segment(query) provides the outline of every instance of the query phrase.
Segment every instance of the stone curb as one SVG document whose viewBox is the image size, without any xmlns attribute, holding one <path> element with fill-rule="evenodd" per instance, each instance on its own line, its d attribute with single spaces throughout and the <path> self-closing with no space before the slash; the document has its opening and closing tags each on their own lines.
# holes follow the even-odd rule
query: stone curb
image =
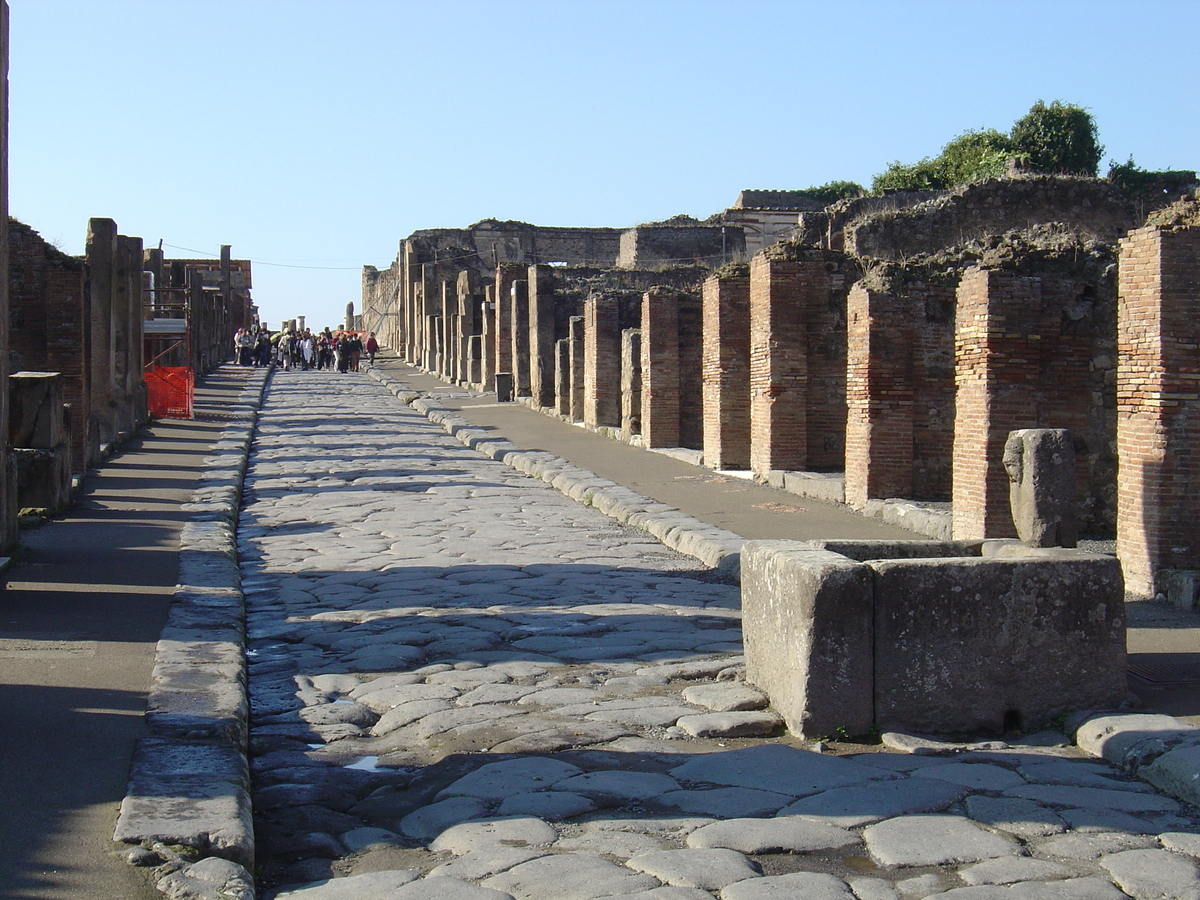
<svg viewBox="0 0 1200 900">
<path fill-rule="evenodd" d="M 366 372 L 386 387 L 393 395 L 419 412 L 470 448 L 506 464 L 523 473 L 546 482 L 564 494 L 625 524 L 645 530 L 668 547 L 697 559 L 715 569 L 739 577 L 741 548 L 746 539 L 733 532 L 710 525 L 671 506 L 653 500 L 546 452 L 521 450 L 510 442 L 493 436 L 477 428 L 436 401 L 422 397 L 377 367 L 371 367 Z"/>
<path fill-rule="evenodd" d="M 1068 733 L 1073 732 L 1077 746 L 1090 754 L 1138 776 L 1160 790 L 1188 804 L 1200 807 L 1200 728 L 1182 720 L 1164 714 L 1141 712 L 1110 711 L 1104 712 L 1084 711 L 1067 720 Z"/>
<path fill-rule="evenodd" d="M 222 409 L 231 416 L 207 458 L 192 499 L 181 507 L 191 515 L 181 532 L 179 582 L 157 647 L 146 720 L 152 736 L 139 740 L 114 836 L 115 841 L 139 845 L 128 857 L 135 865 L 156 864 L 156 887 L 173 898 L 253 900 L 254 838 L 247 750 L 248 710 L 244 648 L 244 602 L 237 559 L 236 526 L 248 456 L 271 370 L 255 370 L 235 403 Z"/>
</svg>

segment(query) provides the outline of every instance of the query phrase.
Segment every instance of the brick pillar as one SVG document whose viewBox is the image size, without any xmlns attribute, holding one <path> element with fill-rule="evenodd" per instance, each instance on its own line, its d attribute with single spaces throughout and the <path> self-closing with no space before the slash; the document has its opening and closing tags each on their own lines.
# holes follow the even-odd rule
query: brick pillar
<svg viewBox="0 0 1200 900">
<path fill-rule="evenodd" d="M 956 413 L 953 455 L 953 536 L 957 539 L 1006 538 L 1016 536 L 1009 503 L 1009 481 L 1002 464 L 1003 449 L 1010 430 L 1038 427 L 1035 391 L 1039 373 L 1040 337 L 1036 332 L 1041 316 L 1041 279 L 1018 275 L 973 266 L 963 276 L 958 287 L 956 322 Z"/>
<path fill-rule="evenodd" d="M 143 381 L 141 363 L 142 320 L 141 297 L 143 250 L 141 238 L 117 235 L 114 274 L 113 342 L 114 352 L 114 382 L 113 393 L 117 400 L 118 427 L 121 432 L 130 433 L 146 420 L 145 395 L 139 388 Z"/>
<path fill-rule="evenodd" d="M 851 289 L 848 300 L 847 426 L 845 464 L 845 503 L 861 509 L 869 498 L 911 497 L 913 481 L 913 400 L 912 355 L 914 309 L 892 293 L 871 290 L 858 283 Z"/>
<path fill-rule="evenodd" d="M 701 299 L 698 293 L 682 292 L 677 296 L 679 378 L 678 400 L 679 446 L 699 450 L 703 448 L 703 344 Z"/>
<path fill-rule="evenodd" d="M 645 410 L 645 379 L 646 365 L 643 336 L 639 329 L 629 328 L 621 331 L 620 391 L 621 438 L 628 442 L 636 435 L 644 435 L 643 425 Z"/>
<path fill-rule="evenodd" d="M 98 446 L 111 443 L 117 436 L 116 398 L 114 394 L 114 270 L 117 242 L 117 230 L 115 221 L 105 218 L 93 218 L 89 220 L 85 251 L 87 270 L 89 298 L 88 302 L 91 331 L 91 376 L 93 425 L 89 442 Z"/>
<path fill-rule="evenodd" d="M 511 290 L 512 364 L 514 379 L 514 392 L 516 397 L 531 397 L 531 371 L 528 282 L 520 278 L 513 282 Z"/>
<path fill-rule="evenodd" d="M 646 447 L 680 447 L 680 378 L 678 293 L 657 287 L 645 293 L 642 298 L 641 357 L 642 388 L 641 393 L 641 433 Z"/>
<path fill-rule="evenodd" d="M 555 365 L 555 322 L 554 295 L 551 268 L 546 265 L 533 265 L 528 268 L 529 340 L 530 366 L 530 392 L 537 406 L 550 407 L 554 405 L 555 387 L 554 381 Z"/>
<path fill-rule="evenodd" d="M 1200 335 L 1200 228 L 1168 231 L 1147 227 L 1132 231 L 1121 243 L 1118 310 L 1117 443 L 1119 461 L 1117 535 L 1117 551 L 1124 569 L 1127 589 L 1140 597 L 1162 593 L 1184 606 L 1194 606 L 1197 581 L 1194 574 L 1200 567 L 1200 454 L 1200 368 L 1197 349 Z"/>
<path fill-rule="evenodd" d="M 497 305 L 495 301 L 495 284 L 486 284 L 484 288 L 481 316 L 481 364 L 479 384 L 482 390 L 490 390 L 494 388 L 494 378 L 496 371 L 496 343 Z"/>
<path fill-rule="evenodd" d="M 441 304 L 442 326 L 438 372 L 442 378 L 448 381 L 454 381 L 458 353 L 457 281 L 442 280 L 440 284 L 441 292 Z"/>
<path fill-rule="evenodd" d="M 702 292 L 703 342 L 703 440 L 704 464 L 715 468 L 748 469 L 750 464 L 750 334 L 749 322 L 750 288 L 749 276 L 720 277 L 715 275 L 705 281 Z"/>
<path fill-rule="evenodd" d="M 584 309 L 584 383 L 583 420 L 588 427 L 620 426 L 620 378 L 621 336 L 619 328 L 619 296 L 593 293 L 586 298 Z"/>
<path fill-rule="evenodd" d="M 584 417 L 584 393 L 585 373 L 584 350 L 584 316 L 574 316 L 569 319 L 568 328 L 570 375 L 570 393 L 568 414 L 572 421 L 582 421 Z"/>
<path fill-rule="evenodd" d="M 570 347 L 568 339 L 562 339 L 555 342 L 555 382 L 554 409 L 557 414 L 563 416 L 570 416 L 570 387 L 571 381 L 570 358 Z"/>
<path fill-rule="evenodd" d="M 512 338 L 512 284 L 527 273 L 527 267 L 515 264 L 504 263 L 497 266 L 495 277 L 494 291 L 496 306 L 495 314 L 496 324 L 494 331 L 495 343 L 495 372 L 513 372 Z"/>
<path fill-rule="evenodd" d="M 750 383 L 751 469 L 764 478 L 771 470 L 804 470 L 807 465 L 807 440 L 806 395 L 808 368 L 800 290 L 801 266 L 795 261 L 772 259 L 760 253 L 751 262 L 750 287 Z"/>
</svg>

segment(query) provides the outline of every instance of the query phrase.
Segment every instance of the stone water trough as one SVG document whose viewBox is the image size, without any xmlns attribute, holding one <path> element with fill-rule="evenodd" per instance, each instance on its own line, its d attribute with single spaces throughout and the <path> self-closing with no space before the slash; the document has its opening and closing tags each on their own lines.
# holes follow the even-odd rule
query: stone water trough
<svg viewBox="0 0 1200 900">
<path fill-rule="evenodd" d="M 799 735 L 864 734 L 874 729 L 946 735 L 1033 729 L 1073 710 L 1115 707 L 1127 698 L 1124 587 L 1117 558 L 1066 548 L 1034 548 L 1015 540 L 979 541 L 750 541 L 742 549 L 743 626 L 748 680 L 766 692 L 791 731 Z"/>
</svg>

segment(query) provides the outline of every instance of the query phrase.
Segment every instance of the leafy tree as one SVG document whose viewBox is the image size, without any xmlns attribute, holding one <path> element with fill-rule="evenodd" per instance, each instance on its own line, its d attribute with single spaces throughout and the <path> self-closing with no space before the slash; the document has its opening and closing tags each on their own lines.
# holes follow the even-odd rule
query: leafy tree
<svg viewBox="0 0 1200 900">
<path fill-rule="evenodd" d="M 1048 107 L 1040 99 L 1028 113 L 1014 124 L 1010 135 L 1013 152 L 1025 160 L 1028 167 L 1037 172 L 1075 175 L 1096 176 L 1103 149 L 1099 143 L 1095 120 L 1085 108 L 1055 100 Z"/>
<path fill-rule="evenodd" d="M 877 193 L 887 189 L 946 189 L 974 181 L 1002 175 L 1005 171 L 1011 151 L 1008 137 L 994 129 L 968 130 L 947 143 L 937 158 L 925 158 L 914 164 L 892 163 L 885 172 L 873 179 L 873 190 Z"/>
<path fill-rule="evenodd" d="M 867 193 L 862 185 L 852 181 L 836 180 L 821 185 L 808 188 L 800 192 L 816 200 L 828 204 L 844 199 L 862 196 Z"/>
</svg>

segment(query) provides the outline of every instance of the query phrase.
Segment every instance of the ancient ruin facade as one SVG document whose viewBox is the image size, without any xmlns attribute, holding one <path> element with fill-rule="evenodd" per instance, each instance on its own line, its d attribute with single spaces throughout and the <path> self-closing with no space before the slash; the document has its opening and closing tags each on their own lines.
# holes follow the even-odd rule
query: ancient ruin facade
<svg viewBox="0 0 1200 900">
<path fill-rule="evenodd" d="M 511 376 L 517 399 L 642 446 L 684 448 L 713 468 L 750 470 L 755 477 L 782 485 L 813 476 L 813 493 L 873 511 L 882 500 L 934 505 L 943 537 L 964 540 L 1014 536 L 1002 449 L 1011 430 L 1037 428 L 1067 429 L 1073 437 L 1080 532 L 1091 537 L 1117 537 L 1136 594 L 1176 593 L 1189 605 L 1200 588 L 1200 561 L 1182 538 L 1187 471 L 1189 376 L 1191 301 L 1197 294 L 1195 222 L 1173 202 L 1197 183 L 1172 172 L 1173 180 L 1131 192 L 1102 179 L 1037 175 L 982 181 L 951 192 L 905 191 L 800 211 L 792 234 L 745 259 L 748 233 L 714 250 L 714 238 L 734 227 L 726 220 L 676 220 L 630 229 L 607 245 L 618 253 L 604 266 L 532 258 L 536 229 L 482 254 L 479 233 L 496 233 L 492 222 L 457 232 L 416 232 L 389 269 L 365 271 L 363 307 L 390 324 L 386 341 L 408 360 L 450 380 L 491 390 L 498 375 Z"/>
</svg>

